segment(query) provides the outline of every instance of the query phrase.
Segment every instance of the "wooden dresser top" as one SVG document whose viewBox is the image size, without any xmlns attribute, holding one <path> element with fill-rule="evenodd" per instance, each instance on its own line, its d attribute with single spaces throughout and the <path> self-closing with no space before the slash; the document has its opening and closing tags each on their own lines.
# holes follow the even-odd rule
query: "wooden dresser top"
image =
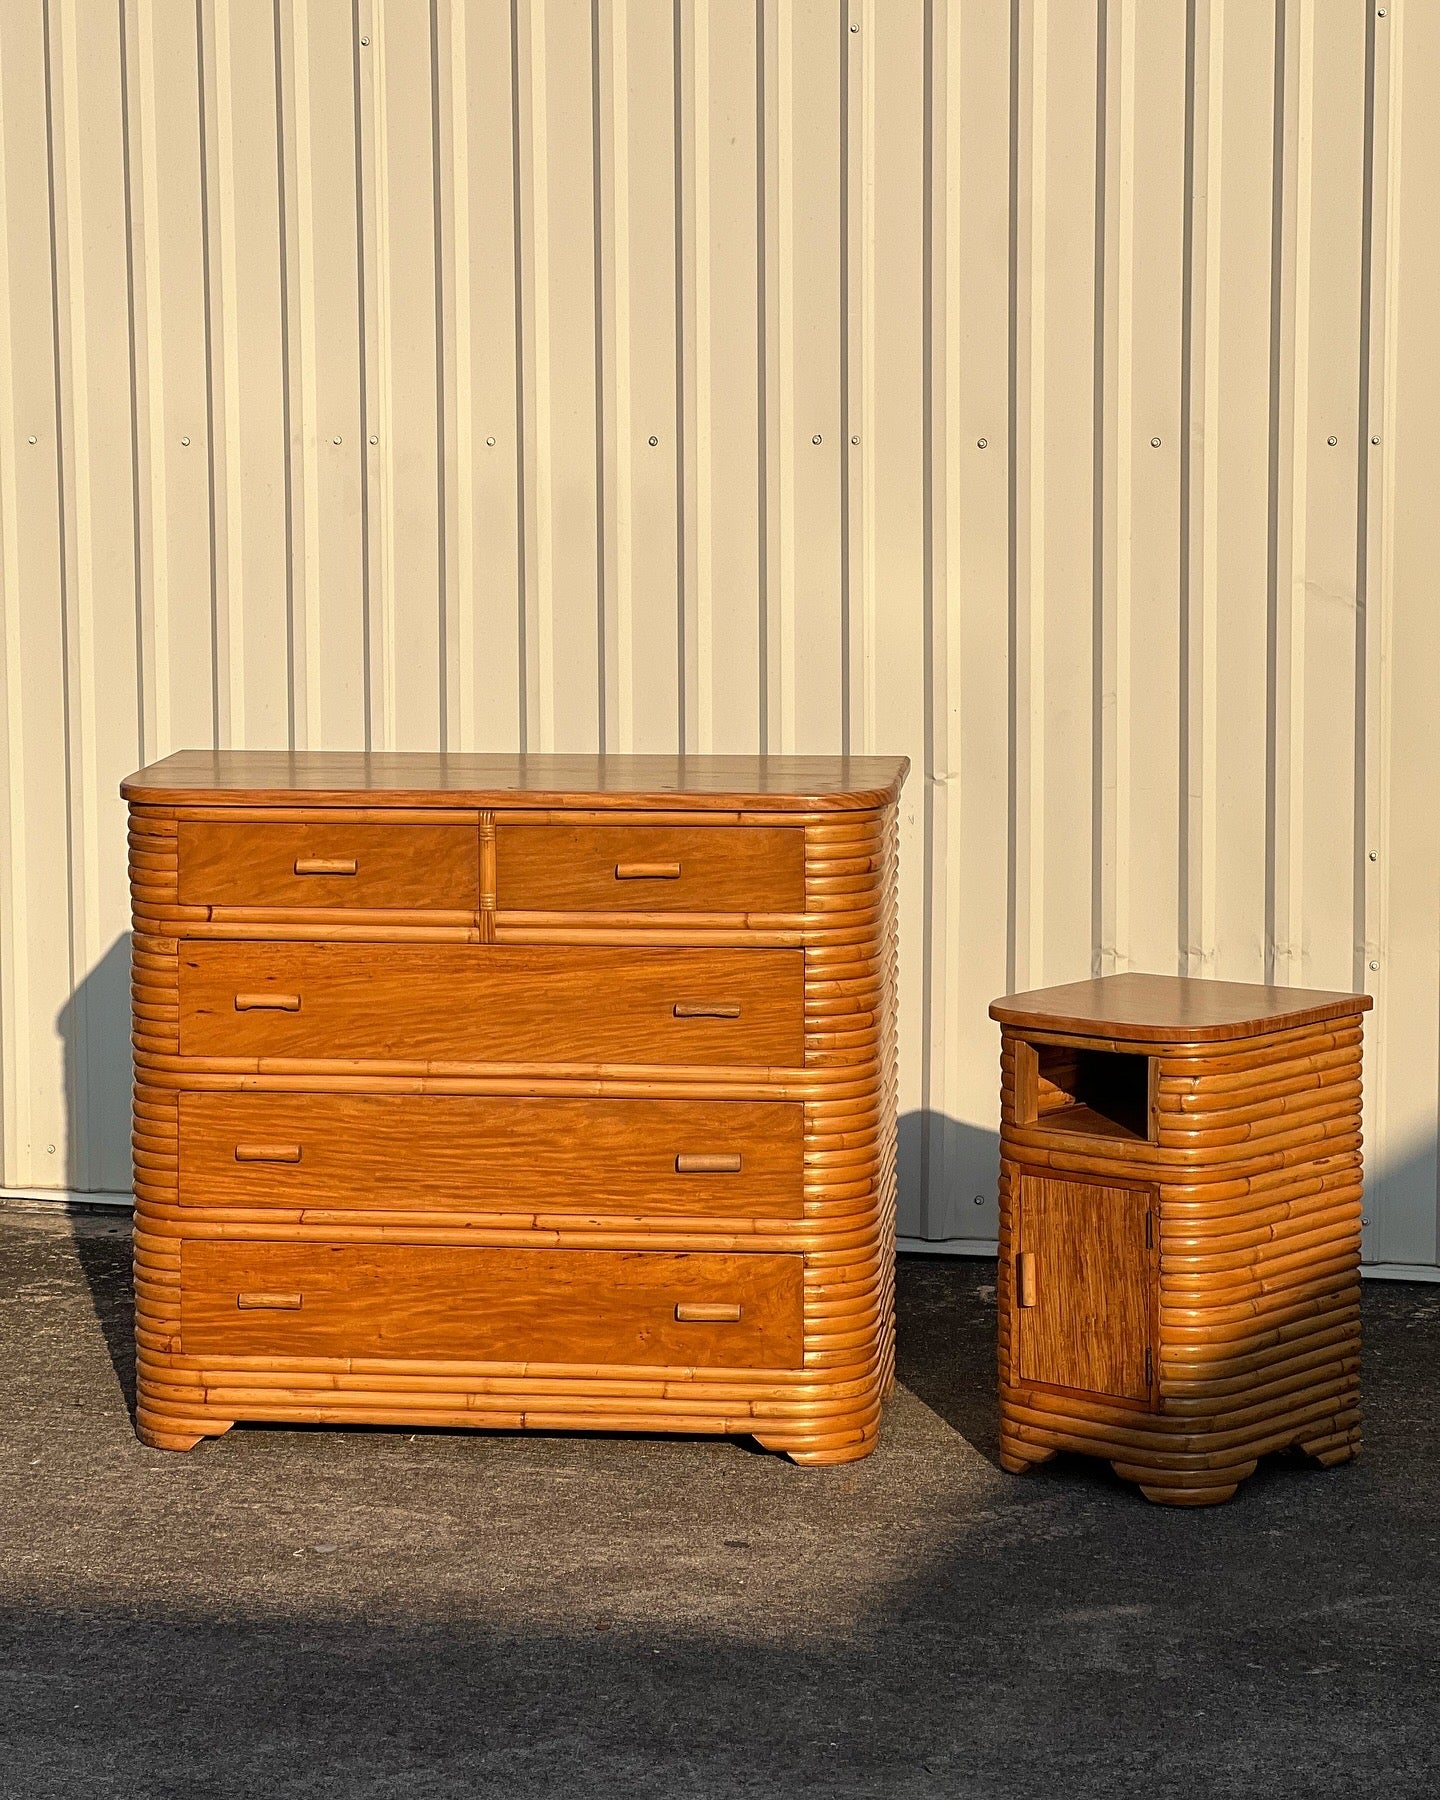
<svg viewBox="0 0 1440 1800">
<path fill-rule="evenodd" d="M 591 808 L 669 809 L 677 798 L 685 808 L 756 811 L 816 811 L 873 808 L 894 802 L 910 765 L 905 757 L 437 754 L 425 752 L 199 751 L 186 749 L 137 772 L 122 783 L 122 795 L 133 801 L 172 805 L 347 803 L 363 794 L 366 806 L 550 807 L 583 802 Z"/>
<path fill-rule="evenodd" d="M 1373 1005 L 1369 995 L 1127 972 L 1008 996 L 991 1003 L 990 1016 L 1011 1028 L 1058 1031 L 1159 1042 L 1198 1042 L 1224 1040 L 1307 1025 L 1358 1014 Z"/>
</svg>

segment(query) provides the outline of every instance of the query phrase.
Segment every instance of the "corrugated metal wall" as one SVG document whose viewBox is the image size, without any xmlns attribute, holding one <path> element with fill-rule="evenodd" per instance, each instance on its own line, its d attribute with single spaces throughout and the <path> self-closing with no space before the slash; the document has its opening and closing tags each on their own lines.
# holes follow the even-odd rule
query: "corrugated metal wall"
<svg viewBox="0 0 1440 1800">
<path fill-rule="evenodd" d="M 1373 989 L 1379 1000 L 1369 1056 L 1370 1258 L 1435 1263 L 1440 1072 L 1440 891 L 1435 304 L 1440 287 L 1440 7 L 1425 0 L 717 0 L 5 0 L 0 10 L 0 520 L 5 712 L 0 771 L 4 1183 L 117 1191 L 128 1183 L 122 774 L 180 745 L 907 751 L 904 846 L 904 1231 L 980 1241 L 992 1234 L 996 1048 L 984 1005 L 998 991 L 1127 967 Z"/>
</svg>

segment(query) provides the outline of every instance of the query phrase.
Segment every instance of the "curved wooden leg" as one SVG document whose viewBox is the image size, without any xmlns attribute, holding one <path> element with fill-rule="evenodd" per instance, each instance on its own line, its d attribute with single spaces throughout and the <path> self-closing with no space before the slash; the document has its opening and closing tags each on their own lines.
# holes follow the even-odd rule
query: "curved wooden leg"
<svg viewBox="0 0 1440 1800">
<path fill-rule="evenodd" d="M 150 1448 L 179 1452 L 190 1451 L 206 1437 L 218 1437 L 232 1429 L 233 1421 L 220 1423 L 199 1433 L 165 1431 L 156 1429 L 143 1423 L 137 1423 L 135 1429 L 140 1442 Z"/>
</svg>

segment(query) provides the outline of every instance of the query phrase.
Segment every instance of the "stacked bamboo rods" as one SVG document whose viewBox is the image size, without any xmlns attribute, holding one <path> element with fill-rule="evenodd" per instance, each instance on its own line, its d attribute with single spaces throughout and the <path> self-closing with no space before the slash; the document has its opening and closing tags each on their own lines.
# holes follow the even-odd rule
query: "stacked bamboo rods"
<svg viewBox="0 0 1440 1800">
<path fill-rule="evenodd" d="M 139 1430 L 150 1443 L 178 1448 L 226 1430 L 237 1419 L 741 1433 L 805 1462 L 840 1462 L 868 1452 L 877 1440 L 881 1401 L 893 1378 L 896 846 L 895 807 L 796 815 L 805 833 L 805 912 L 791 917 L 605 915 L 560 917 L 495 914 L 492 847 L 476 919 L 347 916 L 343 934 L 359 941 L 505 942 L 791 944 L 805 949 L 805 1060 L 797 1069 L 577 1068 L 200 1059 L 181 1054 L 177 964 L 184 937 L 337 937 L 336 921 L 179 905 L 176 829 L 180 818 L 274 817 L 264 809 L 178 808 L 132 803 L 130 834 L 133 907 L 135 1250 Z M 613 1094 L 790 1099 L 804 1104 L 803 1217 L 792 1220 L 428 1212 L 393 1215 L 339 1207 L 317 1212 L 179 1206 L 179 1093 L 196 1090 Z M 786 1250 L 804 1257 L 804 1358 L 796 1370 L 449 1363 L 393 1358 L 194 1356 L 185 1352 L 181 1312 L 182 1243 L 202 1236 L 236 1240 Z M 288 809 L 285 818 L 333 817 L 315 809 Z"/>
</svg>

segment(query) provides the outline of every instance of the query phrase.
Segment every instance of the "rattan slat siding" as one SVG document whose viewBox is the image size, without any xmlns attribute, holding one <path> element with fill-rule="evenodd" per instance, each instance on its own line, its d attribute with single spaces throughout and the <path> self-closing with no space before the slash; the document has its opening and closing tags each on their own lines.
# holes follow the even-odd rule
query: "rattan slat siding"
<svg viewBox="0 0 1440 1800">
<path fill-rule="evenodd" d="M 118 776 L 181 745 L 908 752 L 915 767 L 900 819 L 900 1231 L 913 1238 L 994 1240 L 997 993 L 1127 967 L 1371 989 L 1366 1256 L 1389 1264 L 1436 1265 L 1440 986 L 1435 449 L 1440 380 L 1431 316 L 1440 270 L 1440 15 L 1427 3 L 1182 0 L 467 0 L 200 0 L 11 0 L 0 29 L 0 1186 L 115 1191 L 128 1183 L 124 820 Z"/>
</svg>

